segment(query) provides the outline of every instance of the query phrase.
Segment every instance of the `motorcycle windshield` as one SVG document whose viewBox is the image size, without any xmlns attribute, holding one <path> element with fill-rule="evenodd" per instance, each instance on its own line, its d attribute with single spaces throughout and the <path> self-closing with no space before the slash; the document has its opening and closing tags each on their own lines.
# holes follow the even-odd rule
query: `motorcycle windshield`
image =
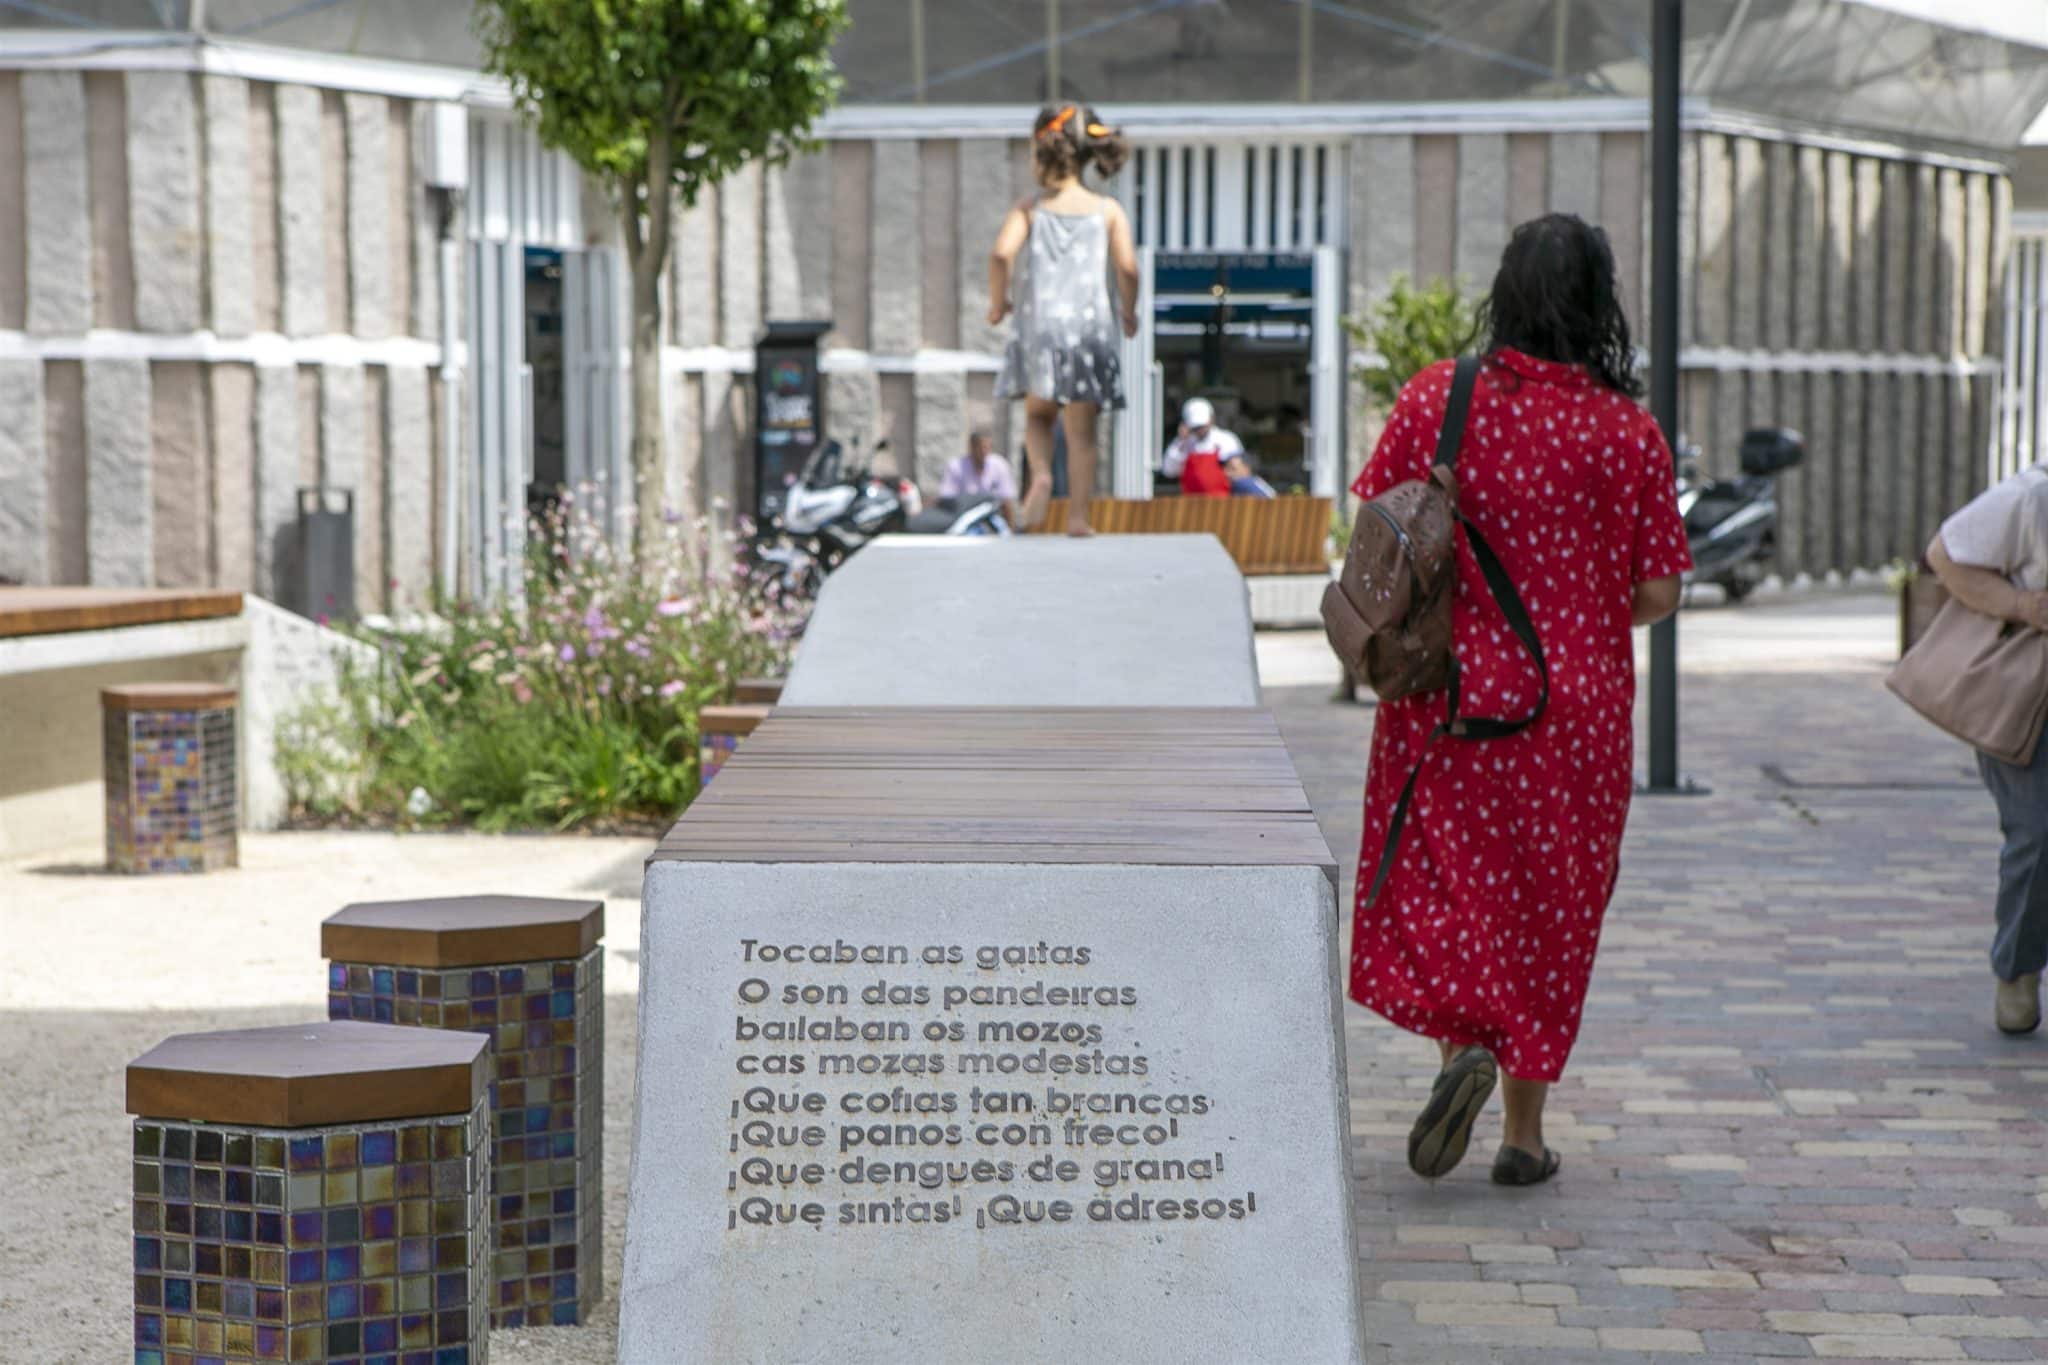
<svg viewBox="0 0 2048 1365">
<path fill-rule="evenodd" d="M 806 463 L 800 476 L 800 482 L 811 488 L 828 487 L 841 481 L 840 469 L 843 453 L 840 443 L 835 440 L 828 440 L 819 445 Z"/>
</svg>

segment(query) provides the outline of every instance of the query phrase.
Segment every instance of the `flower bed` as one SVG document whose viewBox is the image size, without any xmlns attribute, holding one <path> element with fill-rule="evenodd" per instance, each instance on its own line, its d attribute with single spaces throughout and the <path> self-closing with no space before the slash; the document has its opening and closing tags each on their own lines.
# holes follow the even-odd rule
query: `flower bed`
<svg viewBox="0 0 2048 1365">
<path fill-rule="evenodd" d="M 741 542 L 698 523 L 665 518 L 638 554 L 617 547 L 582 501 L 564 495 L 562 507 L 531 524 L 525 593 L 497 605 L 462 605 L 415 624 L 363 632 L 381 651 L 377 666 L 350 672 L 337 692 L 310 700 L 280 725 L 279 760 L 295 820 L 431 827 L 467 823 L 486 829 L 658 826 L 674 818 L 699 790 L 697 709 L 727 698 L 737 678 L 784 670 L 805 606 L 782 600 L 774 585 L 751 583 L 743 570 Z"/>
</svg>

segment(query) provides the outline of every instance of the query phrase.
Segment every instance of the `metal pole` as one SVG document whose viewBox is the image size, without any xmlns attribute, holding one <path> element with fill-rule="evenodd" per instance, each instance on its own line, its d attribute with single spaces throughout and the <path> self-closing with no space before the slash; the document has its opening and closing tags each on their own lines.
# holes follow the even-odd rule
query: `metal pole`
<svg viewBox="0 0 2048 1365">
<path fill-rule="evenodd" d="M 1060 25 L 1059 0 L 1047 0 L 1047 50 L 1046 66 L 1048 86 L 1047 103 L 1057 105 L 1062 101 L 1060 63 Z"/>
<path fill-rule="evenodd" d="M 1313 23 L 1315 0 L 1300 0 L 1300 23 L 1298 39 L 1298 100 L 1303 103 L 1311 102 L 1313 86 Z"/>
<path fill-rule="evenodd" d="M 1680 304 L 1679 218 L 1680 116 L 1683 0 L 1654 0 L 1651 159 L 1652 208 L 1650 387 L 1651 410 L 1674 452 L 1678 443 Z M 1677 622 L 1675 615 L 1652 627 L 1650 643 L 1650 719 L 1649 792 L 1679 792 L 1678 679 Z"/>
<path fill-rule="evenodd" d="M 911 0 L 911 53 L 916 104 L 926 104 L 926 65 L 924 7 L 923 0 Z"/>
</svg>

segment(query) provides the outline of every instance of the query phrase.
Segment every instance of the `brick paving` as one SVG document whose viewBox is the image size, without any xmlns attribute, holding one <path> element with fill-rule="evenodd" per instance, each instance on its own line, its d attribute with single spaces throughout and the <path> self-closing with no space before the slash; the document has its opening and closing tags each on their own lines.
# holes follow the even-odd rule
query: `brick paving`
<svg viewBox="0 0 2048 1365">
<path fill-rule="evenodd" d="M 1565 1166 L 1548 1187 L 1503 1191 L 1486 1179 L 1500 1131 L 1496 1097 L 1460 1170 L 1431 1185 L 1405 1169 L 1405 1134 L 1433 1074 L 1433 1048 L 1352 1006 L 1348 1018 L 1354 1157 L 1371 1357 L 1378 1361 L 2048 1360 L 2048 1038 L 2005 1039 L 1992 1028 L 1986 959 L 1997 842 L 1995 814 L 1963 751 L 1918 722 L 1885 692 L 1877 662 L 1777 660 L 1764 671 L 1715 670 L 1690 678 L 1685 693 L 1686 766 L 1713 785 L 1712 796 L 1638 800 L 1578 1048 L 1548 1107 L 1548 1133 Z M 1327 688 L 1268 689 L 1329 840 L 1348 865 L 1355 854 L 1370 707 L 1334 703 Z"/>
</svg>

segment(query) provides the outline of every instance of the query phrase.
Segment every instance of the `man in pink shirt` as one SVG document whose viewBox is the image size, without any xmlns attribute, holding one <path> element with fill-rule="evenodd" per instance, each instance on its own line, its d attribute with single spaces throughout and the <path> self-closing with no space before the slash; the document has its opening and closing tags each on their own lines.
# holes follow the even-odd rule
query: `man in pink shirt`
<svg viewBox="0 0 2048 1365">
<path fill-rule="evenodd" d="M 993 453 L 991 439 L 985 430 L 971 433 L 968 453 L 949 462 L 942 477 L 939 492 L 940 500 L 950 499 L 962 504 L 983 498 L 998 502 L 1005 518 L 1015 525 L 1015 501 L 1018 495 L 1016 479 L 1009 463 L 1002 455 Z"/>
</svg>

